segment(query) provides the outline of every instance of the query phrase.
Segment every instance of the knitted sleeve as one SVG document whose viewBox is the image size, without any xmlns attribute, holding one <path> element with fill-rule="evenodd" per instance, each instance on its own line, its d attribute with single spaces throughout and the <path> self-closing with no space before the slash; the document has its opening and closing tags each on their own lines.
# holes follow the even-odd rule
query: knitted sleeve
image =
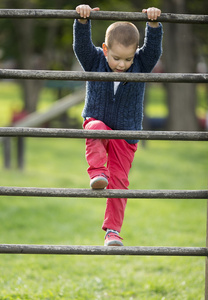
<svg viewBox="0 0 208 300">
<path fill-rule="evenodd" d="M 82 67 L 85 71 L 93 71 L 93 68 L 97 67 L 96 66 L 96 61 L 98 61 L 99 51 L 99 49 L 95 47 L 92 41 L 91 36 L 91 24 L 90 20 L 85 24 L 80 23 L 78 20 L 74 20 L 73 33 L 73 48 L 75 55 L 77 58 Z"/>
<path fill-rule="evenodd" d="M 159 59 L 162 53 L 162 41 L 163 31 L 161 23 L 159 23 L 159 26 L 155 28 L 151 27 L 150 27 L 147 22 L 145 33 L 144 45 L 138 50 L 137 54 L 139 58 L 141 66 L 141 71 L 144 72 L 151 72 L 154 67 Z"/>
</svg>

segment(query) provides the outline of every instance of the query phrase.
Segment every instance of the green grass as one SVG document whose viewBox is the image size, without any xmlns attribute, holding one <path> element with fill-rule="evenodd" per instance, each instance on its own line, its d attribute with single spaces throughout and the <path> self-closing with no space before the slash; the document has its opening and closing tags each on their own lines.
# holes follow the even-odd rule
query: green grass
<svg viewBox="0 0 208 300">
<path fill-rule="evenodd" d="M 2 255 L 0 259 L 1 276 L 0 283 L 0 299 L 181 299 L 204 299 L 204 287 L 205 259 L 194 257 L 130 257 L 118 256 L 114 257 L 84 256 Z M 0 216 L 2 225 L 0 229 L 1 243 L 8 243 L 82 245 L 103 245 L 103 239 L 104 235 L 101 228 L 105 206 L 105 199 L 80 199 L 21 197 L 8 197 L 2 196 L 0 203 Z M 150 199 L 140 200 L 129 199 L 122 234 L 126 246 L 190 246 L 205 247 L 206 200 L 154 200 Z M 207 145 L 203 142 L 159 142 L 153 141 L 147 143 L 145 148 L 139 146 L 130 175 L 130 189 L 206 189 L 207 179 Z M 37 139 L 27 138 L 26 165 L 25 170 L 21 172 L 15 169 L 0 171 L 1 185 L 6 186 L 27 186 L 86 188 L 90 185 L 86 171 L 87 166 L 84 155 L 84 140 L 44 139 Z"/>
<path fill-rule="evenodd" d="M 28 300 L 91 299 L 188 300 L 199 300 L 204 299 L 204 290 L 205 258 L 197 257 L 109 256 L 15 255 L 1 254 L 0 259 L 0 300 Z M 105 207 L 106 199 L 16 197 L 0 196 L 0 239 L 2 244 L 44 244 L 67 245 L 103 245 L 104 235 L 101 229 Z M 195 200 L 129 199 L 121 235 L 124 239 L 125 246 L 163 246 L 204 247 L 206 243 L 206 200 Z M 0 170 L 1 186 L 23 186 L 73 188 L 89 188 L 89 181 L 86 168 L 84 140 L 70 139 L 54 139 L 26 138 L 26 145 L 25 170 L 19 171 L 16 167 L 16 140 L 12 140 L 12 168 L 8 170 L 3 169 L 2 144 L 0 144 Z M 148 141 L 145 147 L 139 146 L 130 174 L 130 189 L 207 189 L 207 171 L 208 159 L 206 142 L 192 142 Z M 9 97 L 3 101 L 12 101 Z"/>
</svg>

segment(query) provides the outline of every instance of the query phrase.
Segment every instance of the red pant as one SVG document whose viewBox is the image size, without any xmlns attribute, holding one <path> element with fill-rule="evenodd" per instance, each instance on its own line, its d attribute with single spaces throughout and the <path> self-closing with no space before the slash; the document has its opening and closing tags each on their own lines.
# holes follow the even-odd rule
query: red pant
<svg viewBox="0 0 208 300">
<path fill-rule="evenodd" d="M 137 150 L 137 144 L 128 144 L 125 140 L 109 139 L 86 139 L 86 158 L 89 165 L 88 172 L 90 179 L 98 175 L 104 174 L 107 176 L 109 183 L 106 189 L 128 189 L 129 184 L 128 177 L 132 162 L 134 158 L 135 151 Z M 102 227 L 103 231 L 108 228 L 120 232 L 123 223 L 124 215 L 127 199 L 125 198 L 108 198 L 107 200 L 104 221 Z M 92 130 L 112 130 L 101 121 L 90 118 L 84 122 L 83 129 Z"/>
</svg>

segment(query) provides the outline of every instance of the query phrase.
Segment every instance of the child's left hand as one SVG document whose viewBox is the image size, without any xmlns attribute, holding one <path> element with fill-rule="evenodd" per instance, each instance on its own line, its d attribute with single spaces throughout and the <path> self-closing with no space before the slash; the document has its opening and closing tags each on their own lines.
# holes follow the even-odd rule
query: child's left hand
<svg viewBox="0 0 208 300">
<path fill-rule="evenodd" d="M 148 20 L 149 19 L 152 21 L 149 21 L 149 25 L 152 27 L 158 27 L 159 23 L 158 25 L 158 22 L 150 22 L 156 20 L 157 20 L 157 19 L 161 14 L 161 10 L 157 8 L 153 7 L 147 9 L 143 9 L 142 11 L 143 13 L 147 13 Z"/>
</svg>

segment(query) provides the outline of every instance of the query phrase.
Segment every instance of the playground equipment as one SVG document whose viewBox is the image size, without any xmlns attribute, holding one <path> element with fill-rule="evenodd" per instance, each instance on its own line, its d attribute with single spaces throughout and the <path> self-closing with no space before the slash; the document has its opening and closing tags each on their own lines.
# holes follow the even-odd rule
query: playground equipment
<svg viewBox="0 0 208 300">
<path fill-rule="evenodd" d="M 206 247 L 119 247 L 85 246 L 66 246 L 44 245 L 16 245 L 12 244 L 8 245 L 0 244 L 0 253 L 42 254 L 58 254 L 99 255 L 146 255 L 201 256 L 206 257 L 205 299 L 208 300 L 208 232 L 206 238 Z M 50 129 L 36 128 L 18 127 L 16 128 L 0 128 L 0 136 L 7 137 L 17 136 L 22 137 L 30 136 L 31 137 L 90 138 L 114 138 L 153 140 L 172 140 L 195 141 L 208 141 L 208 132 L 154 132 L 148 131 L 138 132 L 118 131 L 114 132 L 98 131 L 90 131 L 66 129 Z M 0 70 L 0 78 L 36 79 L 67 80 L 78 80 L 83 81 L 87 80 L 132 81 L 161 82 L 195 82 L 208 83 L 208 74 L 126 74 L 79 72 L 44 71 L 26 70 Z M 186 191 L 161 190 L 157 191 L 153 190 L 148 191 L 140 190 L 105 190 L 99 191 L 84 189 L 52 189 L 36 188 L 0 187 L 0 196 L 21 196 L 80 197 L 113 197 L 141 198 L 190 199 L 208 199 L 208 190 Z M 0 10 L 0 18 L 78 18 L 79 16 L 75 11 L 37 10 Z M 141 13 L 111 12 L 92 12 L 90 19 L 130 20 L 147 21 L 146 16 Z M 164 22 L 191 23 L 208 23 L 208 16 L 163 14 L 158 20 Z M 25 122 L 25 127 L 29 124 Z M 208 222 L 207 224 L 207 233 L 208 231 Z"/>
</svg>

